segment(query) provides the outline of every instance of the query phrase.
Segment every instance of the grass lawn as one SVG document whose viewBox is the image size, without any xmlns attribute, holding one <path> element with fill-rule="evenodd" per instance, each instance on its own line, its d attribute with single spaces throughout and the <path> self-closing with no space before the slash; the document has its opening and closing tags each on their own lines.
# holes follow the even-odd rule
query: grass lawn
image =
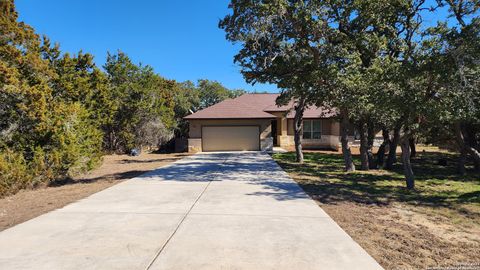
<svg viewBox="0 0 480 270">
<path fill-rule="evenodd" d="M 413 162 L 413 166 L 416 177 L 416 189 L 412 191 L 406 190 L 401 164 L 397 165 L 394 171 L 377 170 L 348 173 L 343 171 L 343 159 L 341 154 L 320 152 L 305 153 L 305 163 L 301 165 L 295 163 L 295 153 L 273 154 L 274 158 L 331 217 L 354 239 L 386 269 L 424 269 L 431 266 L 457 265 L 461 263 L 480 263 L 480 175 L 470 172 L 465 176 L 458 176 L 455 172 L 455 154 L 443 152 L 420 152 Z M 440 158 L 447 162 L 447 166 L 438 165 Z M 355 163 L 360 164 L 359 159 L 355 156 Z"/>
</svg>

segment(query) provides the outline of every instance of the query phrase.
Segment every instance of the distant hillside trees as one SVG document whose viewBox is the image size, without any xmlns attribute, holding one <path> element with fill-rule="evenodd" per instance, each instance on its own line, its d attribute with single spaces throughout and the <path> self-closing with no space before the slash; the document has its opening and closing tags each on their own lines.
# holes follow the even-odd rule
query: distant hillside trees
<svg viewBox="0 0 480 270">
<path fill-rule="evenodd" d="M 246 92 L 243 90 L 230 90 L 225 87 L 217 81 L 212 81 L 204 79 L 200 79 L 197 84 L 197 90 L 199 98 L 199 107 L 196 109 L 198 110 L 206 108 L 222 101 L 229 98 L 234 98 L 241 95 Z"/>
</svg>

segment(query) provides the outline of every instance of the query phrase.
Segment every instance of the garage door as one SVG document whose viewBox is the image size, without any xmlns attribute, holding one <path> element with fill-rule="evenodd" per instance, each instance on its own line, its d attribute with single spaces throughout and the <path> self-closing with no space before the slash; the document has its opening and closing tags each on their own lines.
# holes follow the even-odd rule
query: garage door
<svg viewBox="0 0 480 270">
<path fill-rule="evenodd" d="M 206 126 L 202 128 L 202 147 L 203 151 L 255 151 L 260 150 L 260 141 L 259 126 Z"/>
</svg>

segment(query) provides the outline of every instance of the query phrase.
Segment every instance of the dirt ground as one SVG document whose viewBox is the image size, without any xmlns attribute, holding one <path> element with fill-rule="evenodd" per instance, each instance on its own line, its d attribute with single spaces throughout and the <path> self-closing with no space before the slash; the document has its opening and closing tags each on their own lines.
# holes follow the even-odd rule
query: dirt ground
<svg viewBox="0 0 480 270">
<path fill-rule="evenodd" d="M 135 177 L 153 169 L 160 167 L 178 160 L 189 154 L 165 154 L 143 153 L 139 156 L 133 157 L 126 155 L 108 155 L 104 156 L 102 165 L 98 168 L 90 172 L 76 177 L 72 180 L 61 185 L 53 186 L 31 190 L 24 190 L 14 195 L 0 199 L 0 231 L 4 230 L 15 225 L 23 222 L 86 197 L 121 182 L 121 181 Z"/>
<path fill-rule="evenodd" d="M 424 269 L 431 267 L 447 266 L 451 267 L 460 264 L 478 264 L 480 256 L 480 233 L 479 226 L 464 224 L 460 226 L 456 225 L 454 221 L 447 217 L 438 214 L 434 215 L 425 213 L 432 209 L 422 209 L 426 211 L 422 214 L 420 209 L 415 209 L 401 204 L 391 205 L 387 207 L 373 205 L 369 206 L 348 202 L 342 202 L 335 205 L 325 204 L 319 204 L 343 229 L 386 269 Z M 471 269 L 480 269 L 480 264 L 476 267 Z M 464 220 L 463 222 L 471 223 L 472 221 Z"/>
</svg>

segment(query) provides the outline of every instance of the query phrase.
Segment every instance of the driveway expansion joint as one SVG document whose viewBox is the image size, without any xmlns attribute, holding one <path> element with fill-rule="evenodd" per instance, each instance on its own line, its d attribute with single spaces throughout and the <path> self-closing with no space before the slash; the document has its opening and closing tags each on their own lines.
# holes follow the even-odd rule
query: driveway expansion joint
<svg viewBox="0 0 480 270">
<path fill-rule="evenodd" d="M 200 199 L 206 191 L 212 182 L 214 181 L 215 177 L 212 177 L 199 195 L 193 203 L 189 209 L 184 215 L 172 233 L 157 252 L 145 269 L 146 270 L 150 269 L 160 255 L 174 236 L 190 213 Z M 227 156 L 225 159 L 218 167 L 213 173 L 218 172 L 221 167 L 227 162 L 228 158 Z"/>
</svg>

